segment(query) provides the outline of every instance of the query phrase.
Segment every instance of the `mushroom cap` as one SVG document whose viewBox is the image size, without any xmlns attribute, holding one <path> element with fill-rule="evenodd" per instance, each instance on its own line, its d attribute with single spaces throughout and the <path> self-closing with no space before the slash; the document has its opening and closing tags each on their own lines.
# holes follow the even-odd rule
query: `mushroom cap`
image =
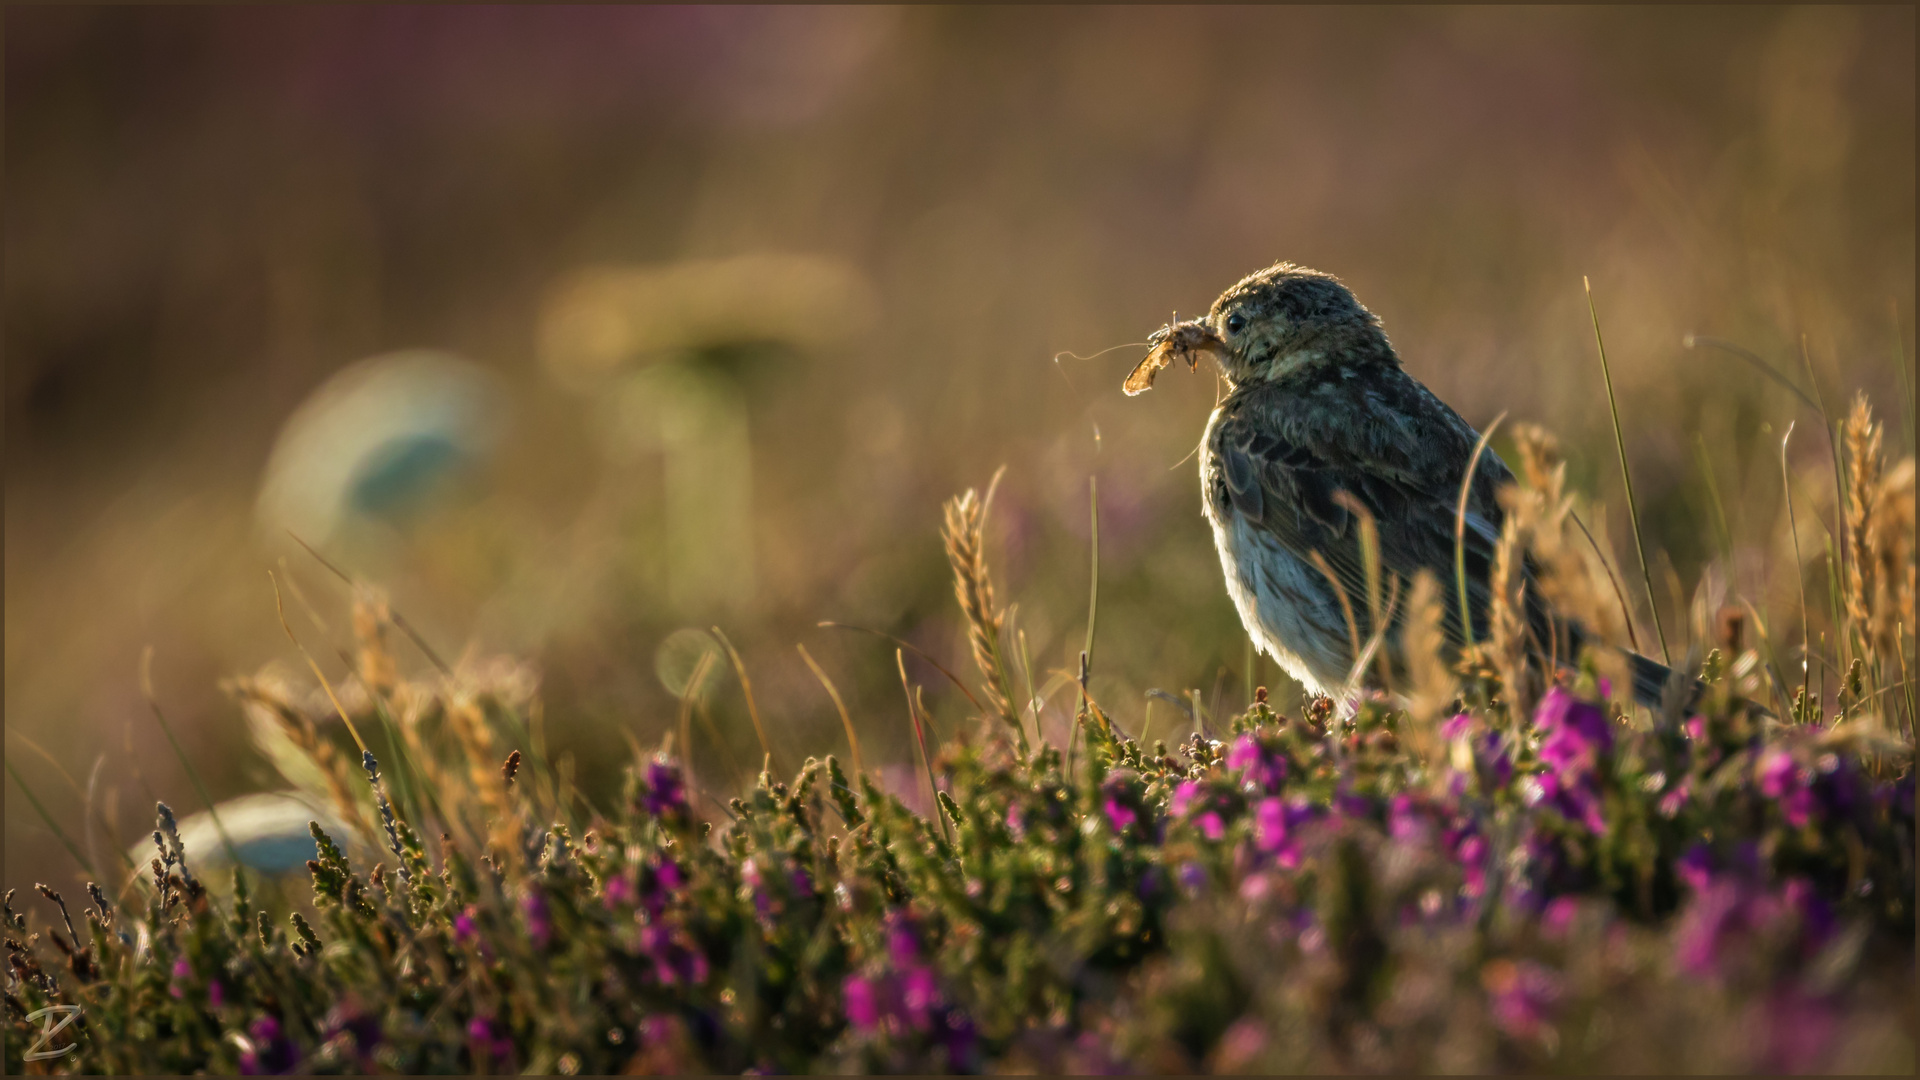
<svg viewBox="0 0 1920 1080">
<path fill-rule="evenodd" d="M 550 293 L 543 310 L 539 334 L 541 360 L 559 383 L 578 390 L 590 389 L 619 369 L 704 347 L 749 342 L 784 342 L 810 352 L 828 349 L 860 336 L 872 328 L 879 306 L 872 286 L 863 274 L 842 259 L 800 254 L 758 253 L 720 259 L 703 259 L 644 266 L 599 266 L 581 270 L 562 280 Z"/>
<path fill-rule="evenodd" d="M 263 533 L 276 538 L 289 529 L 308 543 L 324 543 L 351 516 L 398 519 L 467 467 L 486 460 L 505 425 L 505 398 L 487 371 L 453 354 L 432 350 L 409 350 L 370 357 L 344 368 L 315 390 L 283 425 L 265 468 L 255 516 Z"/>
<path fill-rule="evenodd" d="M 331 810 L 300 792 L 284 791 L 244 795 L 221 803 L 215 808 L 242 866 L 267 875 L 303 870 L 307 860 L 316 858 L 317 846 L 308 825 L 315 821 L 349 854 L 361 853 L 358 835 Z M 234 861 L 210 812 L 203 811 L 180 820 L 178 831 L 189 871 L 211 887 L 223 887 L 225 875 L 214 871 L 230 869 Z M 134 844 L 129 853 L 136 867 L 146 867 L 156 853 L 151 840 Z"/>
</svg>

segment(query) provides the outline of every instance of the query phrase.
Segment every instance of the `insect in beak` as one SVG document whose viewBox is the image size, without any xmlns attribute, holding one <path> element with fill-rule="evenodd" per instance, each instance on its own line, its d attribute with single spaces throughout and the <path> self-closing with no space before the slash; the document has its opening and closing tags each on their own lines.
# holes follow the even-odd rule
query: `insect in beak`
<svg viewBox="0 0 1920 1080">
<path fill-rule="evenodd" d="M 1186 362 L 1195 372 L 1203 354 L 1213 355 L 1217 360 L 1225 351 L 1225 344 L 1203 320 L 1191 320 L 1164 326 L 1149 337 L 1150 351 L 1123 382 L 1123 390 L 1129 396 L 1135 396 L 1150 389 L 1159 370 L 1178 360 Z"/>
</svg>

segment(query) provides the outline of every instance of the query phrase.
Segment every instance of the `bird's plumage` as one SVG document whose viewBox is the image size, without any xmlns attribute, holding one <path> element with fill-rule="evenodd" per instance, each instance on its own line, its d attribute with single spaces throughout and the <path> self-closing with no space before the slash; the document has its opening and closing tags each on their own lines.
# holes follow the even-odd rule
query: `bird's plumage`
<svg viewBox="0 0 1920 1080">
<path fill-rule="evenodd" d="M 1330 275 L 1282 263 L 1245 278 L 1222 295 L 1207 315 L 1157 339 L 1183 345 L 1185 359 L 1205 350 L 1217 358 L 1230 390 L 1211 415 L 1200 450 L 1204 510 L 1213 530 L 1230 594 L 1255 642 L 1312 691 L 1333 691 L 1355 674 L 1356 645 L 1373 637 L 1369 595 L 1383 598 L 1396 578 L 1403 592 L 1421 570 L 1429 571 L 1444 588 L 1443 625 L 1450 646 L 1465 644 L 1455 586 L 1456 542 L 1463 560 L 1474 640 L 1486 638 L 1491 573 L 1504 518 L 1497 492 L 1514 478 L 1496 454 L 1484 449 L 1468 480 L 1468 466 L 1480 437 L 1473 427 L 1404 369 L 1376 318 Z M 1581 643 L 1581 630 L 1556 617 L 1539 594 L 1530 560 L 1520 567 L 1527 620 L 1544 662 L 1570 662 Z M 1657 701 L 1667 670 L 1633 655 L 1637 696 Z M 1371 518 L 1377 543 L 1377 579 L 1371 586 L 1358 509 Z M 1381 640 L 1391 667 L 1399 668 L 1398 611 Z M 1465 523 L 1456 541 L 1456 514 L 1465 482 Z"/>
</svg>

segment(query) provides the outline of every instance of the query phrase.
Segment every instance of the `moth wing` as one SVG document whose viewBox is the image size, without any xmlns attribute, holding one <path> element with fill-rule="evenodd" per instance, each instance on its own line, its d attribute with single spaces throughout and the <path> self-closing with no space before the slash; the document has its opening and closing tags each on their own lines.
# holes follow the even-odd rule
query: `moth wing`
<svg viewBox="0 0 1920 1080">
<path fill-rule="evenodd" d="M 1123 391 L 1129 396 L 1135 396 L 1150 389 L 1158 371 L 1170 364 L 1172 357 L 1172 350 L 1169 343 L 1164 342 L 1155 346 L 1133 370 L 1123 383 Z"/>
</svg>

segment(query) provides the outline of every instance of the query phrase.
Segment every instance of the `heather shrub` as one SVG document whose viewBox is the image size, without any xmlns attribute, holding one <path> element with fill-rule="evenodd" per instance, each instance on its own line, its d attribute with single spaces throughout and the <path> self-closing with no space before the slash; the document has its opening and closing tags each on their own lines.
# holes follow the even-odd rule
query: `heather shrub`
<svg viewBox="0 0 1920 1080">
<path fill-rule="evenodd" d="M 6 899 L 8 1049 L 76 1047 L 29 1070 L 135 1072 L 1346 1071 L 1642 1070 L 1911 1071 L 1915 915 L 1913 734 L 1896 651 L 1904 647 L 1898 558 L 1865 559 L 1853 593 L 1861 625 L 1838 715 L 1802 695 L 1776 712 L 1762 704 L 1783 692 L 1756 644 L 1694 657 L 1702 689 L 1656 714 L 1621 704 L 1604 654 L 1530 688 L 1495 641 L 1450 662 L 1420 656 L 1412 694 L 1359 690 L 1282 714 L 1262 694 L 1239 716 L 1209 718 L 1194 704 L 1185 741 L 1140 740 L 1131 710 L 1091 699 L 1081 679 L 1071 744 L 1053 746 L 1019 704 L 981 540 L 987 501 L 967 495 L 950 508 L 946 538 L 985 705 L 938 742 L 912 689 L 928 812 L 824 751 L 786 774 L 767 761 L 741 794 L 698 814 L 700 786 L 668 748 L 637 748 L 618 802 L 599 807 L 545 760 L 526 720 L 539 707 L 532 678 L 508 661 L 401 679 L 383 643 L 392 616 L 372 592 L 360 604 L 358 676 L 352 689 L 238 680 L 232 690 L 287 776 L 327 810 L 298 889 L 246 869 L 237 851 L 183 845 L 172 811 L 161 806 L 148 869 L 122 897 Z M 1865 508 L 1853 534 L 1873 551 L 1909 554 L 1912 538 Z M 353 748 L 315 726 L 303 694 L 322 688 Z M 42 1037 L 48 1006 L 80 1007 L 66 1031 Z"/>
</svg>

